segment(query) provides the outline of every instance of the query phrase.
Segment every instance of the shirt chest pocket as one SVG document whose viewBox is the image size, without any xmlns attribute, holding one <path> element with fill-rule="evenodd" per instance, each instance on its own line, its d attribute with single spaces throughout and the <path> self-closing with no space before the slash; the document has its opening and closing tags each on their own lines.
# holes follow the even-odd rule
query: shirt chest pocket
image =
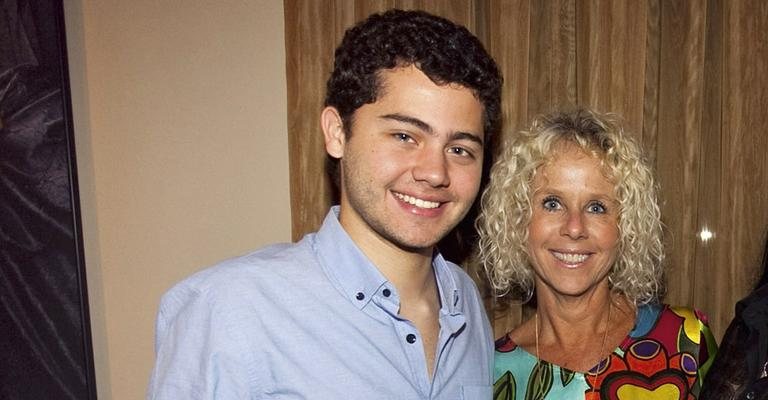
<svg viewBox="0 0 768 400">
<path fill-rule="evenodd" d="M 462 400 L 487 400 L 492 399 L 493 392 L 491 385 L 463 385 L 462 388 Z"/>
</svg>

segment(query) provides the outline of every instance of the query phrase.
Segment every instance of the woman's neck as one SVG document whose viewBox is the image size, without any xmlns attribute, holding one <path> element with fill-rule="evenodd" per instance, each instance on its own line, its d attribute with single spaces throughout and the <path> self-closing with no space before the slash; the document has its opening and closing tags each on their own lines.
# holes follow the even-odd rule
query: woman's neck
<svg viewBox="0 0 768 400">
<path fill-rule="evenodd" d="M 634 324 L 635 318 L 635 309 L 624 296 L 610 293 L 599 298 L 585 299 L 581 301 L 565 301 L 553 302 L 544 300 L 538 303 L 536 314 L 527 324 L 529 328 L 521 331 L 525 343 L 524 348 L 539 358 L 575 371 L 587 371 L 609 354 L 624 340 Z"/>
</svg>

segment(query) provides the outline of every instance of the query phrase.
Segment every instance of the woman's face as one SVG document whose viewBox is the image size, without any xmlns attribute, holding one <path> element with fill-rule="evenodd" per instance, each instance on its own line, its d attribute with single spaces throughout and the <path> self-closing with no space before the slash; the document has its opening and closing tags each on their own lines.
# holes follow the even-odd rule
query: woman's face
<svg viewBox="0 0 768 400">
<path fill-rule="evenodd" d="M 605 175 L 599 159 L 585 152 L 574 144 L 555 145 L 552 158 L 537 170 L 533 182 L 532 210 L 527 247 L 528 253 L 535 272 L 537 292 L 548 291 L 559 296 L 578 297 L 589 293 L 603 285 L 608 286 L 607 276 L 616 258 L 619 235 L 618 225 L 619 205 L 615 195 L 615 185 Z"/>
</svg>

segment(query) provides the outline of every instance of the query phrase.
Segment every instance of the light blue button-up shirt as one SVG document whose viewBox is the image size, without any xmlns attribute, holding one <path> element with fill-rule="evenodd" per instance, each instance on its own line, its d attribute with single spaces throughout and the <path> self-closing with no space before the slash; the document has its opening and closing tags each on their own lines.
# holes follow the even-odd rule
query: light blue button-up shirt
<svg viewBox="0 0 768 400">
<path fill-rule="evenodd" d="M 157 318 L 156 345 L 157 356 L 148 391 L 149 399 L 491 399 L 493 348 L 490 327 L 475 285 L 460 268 L 436 254 L 433 264 L 441 301 L 439 320 L 440 327 L 433 377 L 428 376 L 421 336 L 413 324 L 399 315 L 399 296 L 397 290 L 357 248 L 338 222 L 338 208 L 333 208 L 320 230 L 295 244 L 274 245 L 199 272 L 178 284 L 163 296 Z"/>
</svg>

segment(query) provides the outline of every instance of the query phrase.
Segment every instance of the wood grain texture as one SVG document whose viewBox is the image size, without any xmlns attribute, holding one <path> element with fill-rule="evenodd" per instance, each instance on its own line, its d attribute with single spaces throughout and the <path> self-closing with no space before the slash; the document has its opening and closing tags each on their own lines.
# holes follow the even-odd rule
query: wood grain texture
<svg viewBox="0 0 768 400">
<path fill-rule="evenodd" d="M 619 113 L 626 121 L 627 129 L 636 133 L 642 131 L 646 59 L 647 25 L 648 7 L 646 2 L 627 0 L 578 1 L 576 10 L 578 33 L 577 59 L 578 69 L 578 104 L 590 106 L 601 111 Z"/>
<path fill-rule="evenodd" d="M 329 74 L 332 66 L 334 48 L 324 43 L 340 41 L 342 30 L 338 29 L 344 13 L 338 14 L 332 1 L 307 1 L 285 0 L 286 72 L 287 76 L 288 126 L 292 229 L 293 240 L 297 240 L 305 234 L 319 227 L 331 201 L 333 186 L 325 172 L 326 155 L 323 136 L 319 123 L 319 113 L 324 102 L 325 80 Z"/>
<path fill-rule="evenodd" d="M 504 118 L 503 135 L 513 135 L 527 124 L 529 120 L 529 61 L 531 13 L 531 0 L 491 0 L 488 7 L 489 11 L 487 48 L 490 54 L 494 57 L 504 76 L 502 111 Z"/>
<path fill-rule="evenodd" d="M 661 187 L 661 205 L 663 218 L 668 229 L 667 266 L 667 276 L 669 288 L 668 301 L 675 304 L 690 305 L 694 292 L 693 281 L 696 271 L 694 264 L 698 233 L 697 211 L 700 201 L 698 194 L 700 159 L 702 101 L 703 97 L 703 67 L 706 3 L 699 1 L 683 2 L 662 2 L 661 13 L 661 36 L 659 82 L 658 133 L 656 155 L 657 173 Z"/>
<path fill-rule="evenodd" d="M 768 123 L 768 40 L 768 2 L 757 0 L 477 0 L 473 1 L 335 0 L 285 0 L 292 208 L 294 240 L 318 227 L 331 201 L 331 186 L 323 171 L 325 155 L 318 119 L 334 49 L 347 27 L 373 13 L 393 7 L 427 10 L 467 26 L 480 37 L 501 68 L 505 79 L 503 91 L 504 135 L 514 135 L 538 113 L 576 104 L 621 114 L 633 133 L 640 137 L 660 180 L 663 218 L 666 224 L 668 274 L 666 302 L 695 306 L 709 314 L 714 334 L 721 337 L 733 314 L 733 305 L 755 284 L 768 224 L 768 136 L 764 131 Z M 497 336 L 518 325 L 528 311 L 520 306 L 502 308 L 490 297 L 487 302 Z M 705 243 L 698 235 L 705 226 L 715 237 Z"/>
<path fill-rule="evenodd" d="M 571 108 L 576 104 L 576 71 L 575 4 L 569 0 L 544 0 L 530 2 L 530 42 L 537 44 L 529 46 L 528 105 L 526 120 L 531 120 L 533 116 L 556 109 Z"/>
<path fill-rule="evenodd" d="M 724 65 L 721 140 L 722 146 L 721 203 L 719 209 L 722 237 L 718 239 L 720 243 L 719 267 L 728 271 L 715 289 L 723 303 L 715 304 L 717 321 L 730 317 L 734 309 L 726 307 L 745 295 L 754 286 L 761 272 L 758 267 L 768 222 L 768 137 L 765 132 L 768 121 L 765 111 L 768 107 L 768 44 L 765 39 L 765 33 L 768 28 L 768 3 L 761 1 L 735 1 L 725 2 L 724 13 L 725 17 L 723 61 Z"/>
<path fill-rule="evenodd" d="M 655 165 L 658 136 L 659 76 L 660 65 L 661 21 L 661 0 L 648 0 L 646 4 L 646 40 L 645 47 L 646 51 L 645 68 L 643 83 L 643 92 L 642 127 L 640 131 L 636 131 L 642 142 L 651 162 Z"/>
<path fill-rule="evenodd" d="M 700 163 L 699 172 L 700 179 L 697 195 L 700 200 L 696 212 L 696 226 L 700 229 L 707 229 L 722 236 L 723 219 L 719 211 L 722 206 L 722 197 L 724 172 L 722 161 L 722 115 L 721 111 L 723 99 L 722 87 L 723 69 L 723 2 L 719 0 L 709 0 L 706 5 L 706 16 L 705 49 L 701 126 L 701 135 L 698 150 Z M 690 303 L 703 310 L 714 320 L 718 321 L 732 312 L 734 301 L 731 294 L 719 289 L 729 280 L 730 270 L 721 267 L 726 243 L 720 236 L 705 242 L 697 238 L 693 239 L 696 246 L 692 267 L 696 271 L 691 280 L 694 289 Z"/>
</svg>

